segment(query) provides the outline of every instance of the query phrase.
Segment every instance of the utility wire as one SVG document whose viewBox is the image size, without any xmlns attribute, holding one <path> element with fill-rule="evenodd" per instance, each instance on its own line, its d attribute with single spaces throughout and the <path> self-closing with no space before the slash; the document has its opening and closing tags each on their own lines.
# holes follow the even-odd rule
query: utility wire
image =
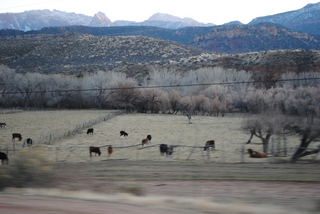
<svg viewBox="0 0 320 214">
<path fill-rule="evenodd" d="M 18 94 L 31 93 L 29 94 L 38 93 L 44 93 L 44 92 L 48 93 L 71 92 L 92 91 L 103 91 L 124 90 L 144 89 L 163 88 L 169 88 L 190 87 L 200 86 L 221 85 L 226 85 L 247 84 L 252 84 L 265 83 L 286 82 L 301 81 L 320 80 L 320 76 L 319 78 L 305 78 L 293 79 L 275 80 L 271 80 L 251 81 L 245 81 L 229 82 L 209 83 L 184 84 L 180 85 L 180 84 L 175 85 L 171 85 L 143 86 L 122 87 L 99 88 L 83 89 L 76 89 L 56 90 L 47 90 L 28 92 L 17 91 L 13 92 L 6 92 L 3 94 Z"/>
</svg>

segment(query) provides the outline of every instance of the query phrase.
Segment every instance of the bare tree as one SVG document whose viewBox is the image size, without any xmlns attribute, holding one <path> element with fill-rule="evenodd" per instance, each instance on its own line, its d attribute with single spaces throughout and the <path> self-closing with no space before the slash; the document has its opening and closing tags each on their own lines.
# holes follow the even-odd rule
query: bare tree
<svg viewBox="0 0 320 214">
<path fill-rule="evenodd" d="M 38 79 L 40 74 L 36 73 L 28 73 L 23 75 L 21 74 L 17 74 L 15 77 L 16 86 L 16 90 L 19 92 L 22 99 L 24 103 L 24 107 L 26 108 L 30 107 L 32 96 L 34 96 L 34 92 L 35 92 L 39 85 Z"/>
<path fill-rule="evenodd" d="M 162 91 L 158 89 L 149 88 L 141 90 L 141 94 L 140 98 L 143 102 L 147 109 L 148 110 L 152 113 L 159 113 L 161 100 Z"/>
<path fill-rule="evenodd" d="M 88 89 L 84 93 L 87 98 L 89 97 L 93 97 L 93 101 L 92 105 L 99 107 L 97 108 L 101 108 L 105 107 L 107 101 L 112 92 L 113 91 L 108 88 L 112 85 L 113 81 L 119 81 L 119 78 L 115 78 L 117 73 L 111 72 L 98 71 L 97 73 L 87 76 L 86 75 L 83 79 L 83 85 L 84 89 Z M 125 81 L 125 77 L 123 74 L 123 81 Z"/>
<path fill-rule="evenodd" d="M 194 109 L 194 104 L 192 100 L 192 97 L 190 96 L 184 96 L 186 97 L 182 97 L 179 102 L 180 102 L 180 108 L 183 113 L 193 113 Z"/>
<path fill-rule="evenodd" d="M 254 136 L 258 137 L 262 142 L 263 150 L 263 152 L 267 153 L 268 151 L 268 147 L 270 139 L 271 136 L 277 133 L 282 133 L 283 129 L 285 125 L 285 120 L 282 115 L 272 112 L 274 113 L 267 113 L 256 115 L 252 118 L 246 119 L 242 125 L 242 130 L 243 130 L 250 133 L 250 137 L 246 144 L 250 144 L 253 137 Z"/>
<path fill-rule="evenodd" d="M 11 91 L 11 92 L 15 91 L 13 87 L 15 75 L 16 75 L 15 70 L 9 68 L 9 67 L 2 65 L 0 65 L 0 86 L 1 100 L 2 104 L 3 104 L 7 102 L 6 97 L 7 93 Z"/>
<path fill-rule="evenodd" d="M 117 83 L 116 88 L 112 94 L 111 96 L 114 102 L 115 107 L 119 108 L 124 109 L 127 111 L 133 111 L 134 109 L 134 103 L 136 99 L 140 96 L 140 90 L 135 88 L 136 84 L 132 82 L 119 82 L 121 83 Z"/>
<path fill-rule="evenodd" d="M 169 102 L 171 107 L 172 113 L 173 114 L 177 114 L 177 113 L 180 109 L 180 101 L 181 97 L 178 91 L 174 89 L 172 89 L 169 95 Z"/>
<path fill-rule="evenodd" d="M 312 121 L 312 123 L 305 118 L 301 117 L 294 117 L 296 118 L 290 120 L 286 126 L 286 129 L 290 132 L 296 134 L 300 136 L 300 143 L 291 157 L 289 161 L 291 162 L 295 162 L 296 161 L 300 158 L 309 155 L 315 154 L 320 152 L 320 145 L 319 145 L 315 148 L 309 149 L 310 144 L 319 140 L 320 140 L 320 121 L 318 118 Z"/>
</svg>

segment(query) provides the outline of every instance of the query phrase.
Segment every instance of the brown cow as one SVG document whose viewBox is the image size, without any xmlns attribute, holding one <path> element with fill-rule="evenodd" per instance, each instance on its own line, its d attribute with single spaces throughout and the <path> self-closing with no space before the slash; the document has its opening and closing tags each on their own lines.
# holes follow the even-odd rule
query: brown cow
<svg viewBox="0 0 320 214">
<path fill-rule="evenodd" d="M 208 148 L 209 149 L 210 146 L 212 151 L 215 150 L 215 141 L 214 140 L 210 140 L 208 141 L 207 141 L 205 145 L 204 150 L 205 152 Z"/>
<path fill-rule="evenodd" d="M 108 148 L 108 156 L 110 157 L 113 152 L 113 148 L 111 144 Z"/>
<path fill-rule="evenodd" d="M 101 148 L 97 147 L 90 146 L 89 149 L 90 156 L 92 156 L 92 153 L 95 153 L 95 156 L 97 153 L 100 157 L 101 153 L 100 149 Z"/>
<path fill-rule="evenodd" d="M 89 128 L 87 131 L 87 134 L 92 134 L 93 135 L 94 128 L 93 130 L 93 128 Z"/>
<path fill-rule="evenodd" d="M 20 142 L 22 139 L 22 137 L 20 133 L 13 133 L 12 136 L 12 141 L 15 141 L 15 138 L 18 138 Z"/>
<path fill-rule="evenodd" d="M 145 146 L 143 145 L 148 144 L 151 140 L 152 139 L 151 135 L 147 135 L 147 138 L 143 139 L 142 140 L 142 146 Z"/>
<path fill-rule="evenodd" d="M 246 150 L 249 152 L 250 156 L 248 157 L 253 158 L 267 158 L 267 155 L 263 152 L 261 152 L 255 151 L 250 148 Z"/>
<path fill-rule="evenodd" d="M 7 153 L 0 152 L 0 160 L 1 158 L 2 165 L 7 164 L 8 164 L 9 160 L 6 154 Z"/>
</svg>

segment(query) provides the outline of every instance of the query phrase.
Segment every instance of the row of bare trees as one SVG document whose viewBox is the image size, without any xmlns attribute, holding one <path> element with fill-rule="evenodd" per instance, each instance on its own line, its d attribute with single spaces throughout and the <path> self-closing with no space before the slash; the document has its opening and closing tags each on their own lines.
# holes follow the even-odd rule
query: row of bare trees
<svg viewBox="0 0 320 214">
<path fill-rule="evenodd" d="M 291 77 L 297 81 L 289 81 L 279 82 L 276 87 L 271 89 L 257 88 L 252 79 L 252 72 L 238 71 L 219 68 L 204 68 L 184 73 L 168 70 L 153 70 L 146 78 L 139 82 L 135 79 L 126 77 L 125 73 L 107 72 L 99 71 L 93 74 L 85 75 L 81 78 L 58 74 L 46 75 L 38 73 L 17 74 L 13 69 L 0 65 L 0 85 L 1 107 L 44 108 L 112 108 L 125 109 L 129 111 L 160 113 L 169 113 L 186 112 L 205 115 L 223 115 L 228 112 L 234 111 L 258 113 L 276 109 L 284 114 L 306 116 L 311 120 L 320 113 L 318 104 L 320 101 L 318 83 L 319 79 L 313 79 L 318 73 L 309 74 L 310 80 L 301 80 L 301 76 Z M 283 78 L 287 78 L 288 74 Z"/>
</svg>

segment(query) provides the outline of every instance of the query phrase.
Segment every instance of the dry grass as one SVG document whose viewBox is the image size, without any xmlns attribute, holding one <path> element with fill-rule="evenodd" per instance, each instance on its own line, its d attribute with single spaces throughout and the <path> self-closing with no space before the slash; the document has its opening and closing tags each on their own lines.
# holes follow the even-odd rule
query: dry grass
<svg viewBox="0 0 320 214">
<path fill-rule="evenodd" d="M 227 163 L 237 163 L 242 161 L 249 162 L 267 162 L 271 159 L 254 159 L 248 158 L 248 154 L 242 153 L 249 147 L 258 151 L 262 151 L 261 141 L 254 137 L 250 145 L 244 145 L 250 136 L 239 129 L 244 118 L 248 115 L 242 114 L 227 115 L 226 117 L 216 117 L 194 116 L 191 118 L 192 124 L 188 124 L 188 118 L 181 115 L 167 115 L 129 114 L 127 115 L 122 115 L 100 123 L 93 126 L 94 130 L 94 135 L 87 135 L 85 129 L 80 133 L 63 140 L 52 145 L 43 146 L 48 158 L 53 161 L 81 162 L 86 161 L 98 161 L 110 159 L 144 160 L 183 161 L 193 161 Z M 25 112 L 5 115 L 1 115 L 1 122 L 7 122 L 8 128 L 0 130 L 2 133 L 1 138 L 2 148 L 7 147 L 12 148 L 11 135 L 14 132 L 20 132 L 24 138 L 29 137 L 35 139 L 36 147 L 42 144 L 38 141 L 36 136 L 73 129 L 76 125 L 109 113 L 110 111 L 87 110 L 79 111 L 45 111 Z M 172 156 L 168 157 L 160 155 L 158 146 L 154 146 L 162 143 L 173 145 L 179 145 Z M 216 144 L 216 150 L 209 153 L 204 152 L 202 147 L 207 140 L 215 140 Z M 89 157 L 89 146 L 97 146 L 101 147 L 102 155 L 98 156 Z M 152 140 L 148 147 L 137 146 L 128 148 L 128 146 L 139 144 L 148 134 L 152 135 Z M 288 147 L 292 147 L 298 145 L 298 139 L 287 139 Z M 112 155 L 108 158 L 107 145 L 113 145 L 114 151 Z M 123 130 L 129 133 L 129 137 L 120 137 L 119 131 Z M 15 143 L 16 149 L 20 149 L 23 143 L 19 141 Z M 200 148 L 192 148 L 197 145 Z M 15 155 L 11 152 L 9 156 Z"/>
<path fill-rule="evenodd" d="M 0 175 L 1 185 L 0 183 L 0 188 L 7 187 L 18 187 L 41 186 L 45 186 L 49 184 L 53 181 L 54 170 L 42 149 L 36 149 L 24 148 L 19 151 L 10 161 L 10 165 L 5 167 Z"/>
</svg>

